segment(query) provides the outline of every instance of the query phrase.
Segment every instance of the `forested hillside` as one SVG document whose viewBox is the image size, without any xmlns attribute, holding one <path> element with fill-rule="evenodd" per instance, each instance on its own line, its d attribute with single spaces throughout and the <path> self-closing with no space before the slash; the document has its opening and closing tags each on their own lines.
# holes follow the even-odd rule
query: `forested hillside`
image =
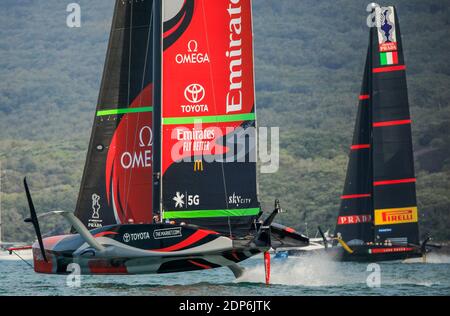
<svg viewBox="0 0 450 316">
<path fill-rule="evenodd" d="M 303 230 L 307 221 L 310 234 L 314 234 L 316 226 L 333 229 L 343 184 L 368 40 L 366 1 L 356 0 L 254 0 L 254 20 L 257 105 L 260 126 L 279 126 L 281 139 L 281 163 L 279 173 L 260 175 L 260 192 L 264 210 L 271 210 L 274 198 L 279 198 L 287 212 L 277 219 Z M 1 201 L 4 237 L 9 240 L 33 240 L 32 230 L 21 220 L 28 213 L 21 179 L 27 174 L 38 212 L 74 209 L 92 124 L 108 39 L 114 0 L 78 1 L 82 10 L 82 28 L 66 27 L 66 5 L 74 1 L 52 0 L 1 0 L 0 5 L 0 139 Z M 389 3 L 397 6 L 404 42 L 412 117 L 422 234 L 431 232 L 435 239 L 450 239 L 450 75 L 450 0 L 396 0 Z M 45 220 L 44 231 L 67 229 L 63 223 Z"/>
</svg>

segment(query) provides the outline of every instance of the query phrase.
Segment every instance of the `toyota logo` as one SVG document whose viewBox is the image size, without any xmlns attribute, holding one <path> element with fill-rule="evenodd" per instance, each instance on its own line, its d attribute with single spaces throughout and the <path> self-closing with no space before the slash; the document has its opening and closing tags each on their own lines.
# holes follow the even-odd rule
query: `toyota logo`
<svg viewBox="0 0 450 316">
<path fill-rule="evenodd" d="M 201 102 L 204 99 L 205 95 L 205 89 L 199 84 L 190 84 L 185 90 L 184 95 L 187 101 L 193 104 L 197 104 Z"/>
<path fill-rule="evenodd" d="M 123 236 L 123 240 L 126 244 L 127 243 L 129 242 L 131 238 L 129 233 L 125 233 Z"/>
</svg>

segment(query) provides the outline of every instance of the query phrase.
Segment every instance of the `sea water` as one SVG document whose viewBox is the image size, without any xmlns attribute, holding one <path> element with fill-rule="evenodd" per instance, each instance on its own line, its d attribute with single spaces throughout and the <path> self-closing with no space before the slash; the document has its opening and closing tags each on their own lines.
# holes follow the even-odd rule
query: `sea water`
<svg viewBox="0 0 450 316">
<path fill-rule="evenodd" d="M 387 262 L 374 264 L 333 262 L 322 256 L 313 255 L 300 258 L 291 257 L 286 259 L 272 260 L 271 269 L 271 286 L 264 286 L 264 265 L 261 259 L 252 258 L 242 264 L 246 269 L 246 273 L 237 281 L 231 272 L 225 268 L 193 272 L 155 275 L 113 276 L 81 276 L 78 284 L 70 277 L 62 275 L 49 275 L 37 274 L 23 261 L 0 260 L 0 295 L 90 295 L 109 295 L 130 296 L 149 295 L 202 296 L 217 295 L 254 296 L 339 295 L 386 295 L 390 296 L 401 295 L 450 295 L 450 255 L 429 254 L 426 265 L 420 260 L 405 262 Z"/>
</svg>

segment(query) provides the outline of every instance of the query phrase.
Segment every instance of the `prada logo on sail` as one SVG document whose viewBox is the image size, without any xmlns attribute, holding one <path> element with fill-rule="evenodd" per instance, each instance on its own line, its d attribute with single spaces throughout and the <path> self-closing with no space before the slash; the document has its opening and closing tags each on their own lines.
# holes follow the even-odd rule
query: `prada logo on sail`
<svg viewBox="0 0 450 316">
<path fill-rule="evenodd" d="M 230 40 L 229 49 L 225 54 L 229 61 L 229 92 L 227 93 L 226 100 L 227 113 L 241 111 L 242 109 L 242 39 L 241 35 L 242 31 L 242 12 L 240 4 L 240 0 L 230 0 L 228 11 L 230 18 L 229 28 L 230 32 L 229 39 Z"/>
<path fill-rule="evenodd" d="M 351 215 L 349 216 L 340 216 L 339 215 L 337 224 L 340 225 L 358 224 L 361 223 L 367 223 L 372 221 L 372 219 L 371 215 Z"/>
<path fill-rule="evenodd" d="M 204 167 L 203 162 L 202 160 L 196 160 L 194 163 L 194 172 L 203 171 L 204 171 Z"/>
<path fill-rule="evenodd" d="M 410 207 L 406 208 L 386 209 L 375 210 L 375 225 L 388 225 L 408 223 L 413 223 L 418 221 L 418 211 L 417 207 Z"/>
</svg>

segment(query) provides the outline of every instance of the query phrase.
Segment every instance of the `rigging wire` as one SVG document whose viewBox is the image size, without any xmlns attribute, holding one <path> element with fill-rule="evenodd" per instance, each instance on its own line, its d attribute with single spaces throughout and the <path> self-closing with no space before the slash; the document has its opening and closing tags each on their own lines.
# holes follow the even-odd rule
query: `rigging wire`
<svg viewBox="0 0 450 316">
<path fill-rule="evenodd" d="M 127 97 L 127 107 L 130 107 L 130 95 L 131 87 L 130 89 L 131 83 L 131 75 L 132 41 L 133 19 L 133 5 L 134 1 L 131 1 L 130 12 L 130 26 L 129 37 L 128 62 L 128 66 Z M 129 190 L 125 195 L 125 204 L 124 208 L 125 218 L 127 218 L 128 208 Z M 126 127 L 125 148 L 128 148 L 128 136 L 129 124 L 129 120 L 127 117 L 126 123 Z M 131 181 L 131 177 L 133 172 L 133 168 L 131 168 L 129 172 L 129 176 L 128 178 L 129 184 Z"/>
<path fill-rule="evenodd" d="M 229 209 L 227 187 L 224 167 L 225 161 L 224 159 L 221 163 L 221 167 L 223 184 L 225 197 L 226 208 Z M 207 26 L 205 25 L 205 34 L 208 52 L 210 52 L 210 46 Z M 213 87 L 212 91 L 214 102 L 214 107 L 216 115 L 218 113 L 217 109 L 217 105 L 216 96 L 214 88 Z M 232 237 L 231 219 L 228 215 L 228 225 L 230 237 Z M 214 87 L 213 72 L 212 65 L 211 63 L 209 64 L 211 77 L 212 86 Z M 206 15 L 204 6 L 202 7 L 203 17 L 203 23 L 206 24 Z M 216 118 L 216 123 L 218 123 L 217 116 Z M 226 141 L 226 137 L 224 137 L 225 142 Z"/>
<path fill-rule="evenodd" d="M 15 255 L 28 265 L 30 268 L 34 269 L 32 265 L 27 261 L 20 256 L 19 254 L 14 251 L 11 251 L 11 253 Z"/>
</svg>

